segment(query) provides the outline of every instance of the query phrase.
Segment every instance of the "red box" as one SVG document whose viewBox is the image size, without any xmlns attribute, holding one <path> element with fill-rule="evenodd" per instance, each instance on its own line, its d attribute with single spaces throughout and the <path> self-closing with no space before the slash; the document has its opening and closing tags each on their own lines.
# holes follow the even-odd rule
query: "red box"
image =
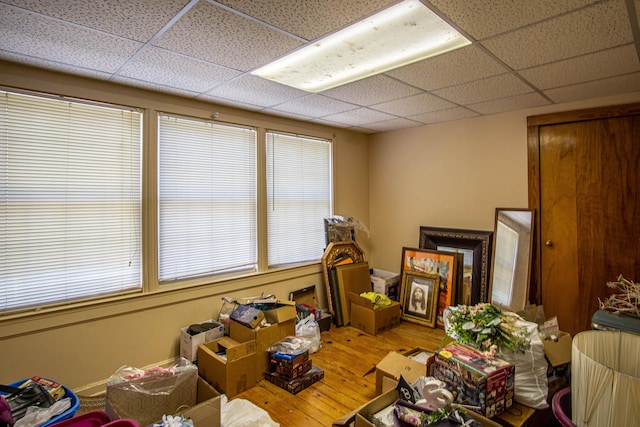
<svg viewBox="0 0 640 427">
<path fill-rule="evenodd" d="M 514 365 L 504 360 L 495 357 L 489 358 L 477 349 L 459 343 L 455 343 L 436 350 L 433 376 L 447 384 L 447 388 L 454 394 L 455 400 L 458 403 L 477 407 L 476 412 L 490 418 L 504 411 L 513 405 L 514 387 Z"/>
</svg>

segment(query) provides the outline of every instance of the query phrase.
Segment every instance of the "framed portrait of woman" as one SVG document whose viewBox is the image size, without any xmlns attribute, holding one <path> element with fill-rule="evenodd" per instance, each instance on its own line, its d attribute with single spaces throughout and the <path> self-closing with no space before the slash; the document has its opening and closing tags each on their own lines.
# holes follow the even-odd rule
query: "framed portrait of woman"
<svg viewBox="0 0 640 427">
<path fill-rule="evenodd" d="M 435 327 L 436 325 L 438 298 L 441 277 L 437 274 L 423 273 L 415 271 L 403 271 L 402 276 L 400 301 L 402 306 L 402 319 L 427 326 Z"/>
</svg>

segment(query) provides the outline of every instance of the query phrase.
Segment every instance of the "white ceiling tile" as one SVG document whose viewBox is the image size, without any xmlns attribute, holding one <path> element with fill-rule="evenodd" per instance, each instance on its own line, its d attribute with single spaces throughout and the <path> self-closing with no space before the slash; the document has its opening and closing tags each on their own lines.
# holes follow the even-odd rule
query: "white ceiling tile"
<svg viewBox="0 0 640 427">
<path fill-rule="evenodd" d="M 147 81 L 139 80 L 127 77 L 123 77 L 119 76 L 112 79 L 113 82 L 130 86 L 148 90 L 176 95 L 189 98 L 193 98 L 197 96 L 198 92 L 189 91 L 171 86 L 163 85 Z"/>
<path fill-rule="evenodd" d="M 192 92 L 204 92 L 226 80 L 233 78 L 241 74 L 240 72 L 184 56 L 165 50 L 149 47 L 126 66 L 119 75 L 143 81 L 151 81 L 167 87 L 172 87 Z"/>
<path fill-rule="evenodd" d="M 493 100 L 531 92 L 533 89 L 511 74 L 503 74 L 501 75 L 492 77 L 434 91 L 433 94 L 459 104 L 471 104 Z"/>
<path fill-rule="evenodd" d="M 624 0 L 609 0 L 567 15 L 563 15 L 551 20 L 481 42 L 488 49 L 515 70 L 536 66 L 626 44 L 633 42 L 633 35 L 630 28 Z"/>
<path fill-rule="evenodd" d="M 190 0 L 120 0 L 98 1 L 64 0 L 47 1 L 37 0 L 2 0 L 7 3 L 73 23 L 139 41 L 147 41 L 172 19 L 184 6 L 188 4 Z"/>
<path fill-rule="evenodd" d="M 348 102 L 351 102 L 366 106 L 380 103 L 420 93 L 420 90 L 407 85 L 384 75 L 379 75 L 322 92 L 323 95 Z"/>
<path fill-rule="evenodd" d="M 267 114 L 289 118 L 306 121 L 310 121 L 315 119 L 314 117 L 297 113 L 292 111 L 288 111 L 276 110 L 272 108 L 268 108 L 260 111 Z"/>
<path fill-rule="evenodd" d="M 273 107 L 273 110 L 303 115 L 313 117 L 322 117 L 350 110 L 357 108 L 358 106 L 316 94 L 313 94 L 284 103 Z"/>
<path fill-rule="evenodd" d="M 101 80 L 108 80 L 112 75 L 112 73 L 95 70 L 93 70 L 54 61 L 43 59 L 36 57 L 6 52 L 2 52 L 2 59 L 39 68 L 44 68 L 55 71 Z"/>
<path fill-rule="evenodd" d="M 262 107 L 268 107 L 308 95 L 303 91 L 249 74 L 246 74 L 223 85 L 217 87 L 208 92 L 204 97 L 214 99 L 225 98 L 223 99 L 233 100 Z"/>
<path fill-rule="evenodd" d="M 397 2 L 397 0 L 327 0 L 323 1 L 311 0 L 219 0 L 224 4 L 288 32 L 309 41 L 314 40 L 328 33 L 332 33 L 354 21 L 360 20 Z"/>
<path fill-rule="evenodd" d="M 431 90 L 463 83 L 503 73 L 508 70 L 480 49 L 471 45 L 388 72 L 386 74 L 409 84 L 427 90 Z"/>
<path fill-rule="evenodd" d="M 536 107 L 547 105 L 551 103 L 548 99 L 536 92 L 532 92 L 526 94 L 479 103 L 473 104 L 469 104 L 468 108 L 482 114 L 493 114 L 503 112 Z"/>
<path fill-rule="evenodd" d="M 477 40 L 525 26 L 539 21 L 601 0 L 565 0 L 559 1 L 547 0 L 429 0 L 433 5 L 456 24 Z"/>
<path fill-rule="evenodd" d="M 405 116 L 453 107 L 452 103 L 427 93 L 416 95 L 400 99 L 371 106 L 371 108 L 385 112 L 397 116 Z"/>
<path fill-rule="evenodd" d="M 44 17 L 34 13 L 0 5 L 0 50 L 34 57 L 98 71 L 115 72 L 133 54 L 142 47 L 141 43 L 114 36 Z"/>
<path fill-rule="evenodd" d="M 548 89 L 554 87 L 559 87 L 599 79 L 606 77 L 640 71 L 640 62 L 634 45 L 628 45 L 581 56 L 549 64 L 523 70 L 519 73 L 531 83 L 541 89 Z"/>
<path fill-rule="evenodd" d="M 237 70 L 247 71 L 269 62 L 274 58 L 282 55 L 301 45 L 300 41 L 246 18 L 238 16 L 232 12 L 206 2 L 200 2 L 182 17 L 176 23 L 154 42 L 154 45 L 179 52 L 187 56 L 191 56 Z"/>
<path fill-rule="evenodd" d="M 554 89 L 546 90 L 544 93 L 557 103 L 567 102 L 600 97 L 617 94 L 623 94 L 636 91 L 640 91 L 640 72 L 584 83 Z"/>
<path fill-rule="evenodd" d="M 453 108 L 425 113 L 410 116 L 407 118 L 426 124 L 430 124 L 467 118 L 478 116 L 478 114 L 463 107 L 457 107 Z"/>
<path fill-rule="evenodd" d="M 393 116 L 382 112 L 376 111 L 366 108 L 359 108 L 354 110 L 350 110 L 345 112 L 324 116 L 323 119 L 331 122 L 335 122 L 352 126 L 360 126 L 380 121 L 390 120 L 396 118 Z"/>
<path fill-rule="evenodd" d="M 407 128 L 419 126 L 424 124 L 419 122 L 403 118 L 395 118 L 395 119 L 373 123 L 367 124 L 366 127 L 377 132 L 389 131 L 391 130 Z"/>
</svg>

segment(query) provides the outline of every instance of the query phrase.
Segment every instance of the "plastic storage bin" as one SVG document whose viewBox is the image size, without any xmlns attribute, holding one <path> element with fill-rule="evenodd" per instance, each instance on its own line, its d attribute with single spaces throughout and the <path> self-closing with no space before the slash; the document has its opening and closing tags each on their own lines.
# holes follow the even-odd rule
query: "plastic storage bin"
<svg viewBox="0 0 640 427">
<path fill-rule="evenodd" d="M 133 420 L 129 419 L 120 419 L 112 421 L 110 419 L 106 412 L 100 411 L 93 411 L 53 424 L 52 427 L 139 427 L 139 424 Z"/>
<path fill-rule="evenodd" d="M 71 407 L 64 412 L 51 418 L 51 419 L 44 423 L 38 427 L 47 427 L 59 422 L 73 417 L 78 410 L 80 405 L 79 399 L 76 394 L 71 391 L 70 389 L 63 385 L 62 386 L 65 392 L 64 398 L 70 398 Z M 28 378 L 9 384 L 9 385 L 14 387 L 18 387 L 26 381 L 30 379 Z"/>
</svg>

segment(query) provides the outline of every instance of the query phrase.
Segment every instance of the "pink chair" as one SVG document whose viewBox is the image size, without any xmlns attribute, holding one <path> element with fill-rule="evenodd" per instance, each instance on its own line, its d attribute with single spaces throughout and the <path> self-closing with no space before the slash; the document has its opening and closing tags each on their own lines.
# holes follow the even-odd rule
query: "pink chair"
<svg viewBox="0 0 640 427">
<path fill-rule="evenodd" d="M 576 425 L 572 423 L 571 416 L 571 387 L 565 387 L 559 391 L 553 396 L 552 401 L 552 411 L 554 415 L 560 424 L 564 427 L 576 427 Z"/>
</svg>

